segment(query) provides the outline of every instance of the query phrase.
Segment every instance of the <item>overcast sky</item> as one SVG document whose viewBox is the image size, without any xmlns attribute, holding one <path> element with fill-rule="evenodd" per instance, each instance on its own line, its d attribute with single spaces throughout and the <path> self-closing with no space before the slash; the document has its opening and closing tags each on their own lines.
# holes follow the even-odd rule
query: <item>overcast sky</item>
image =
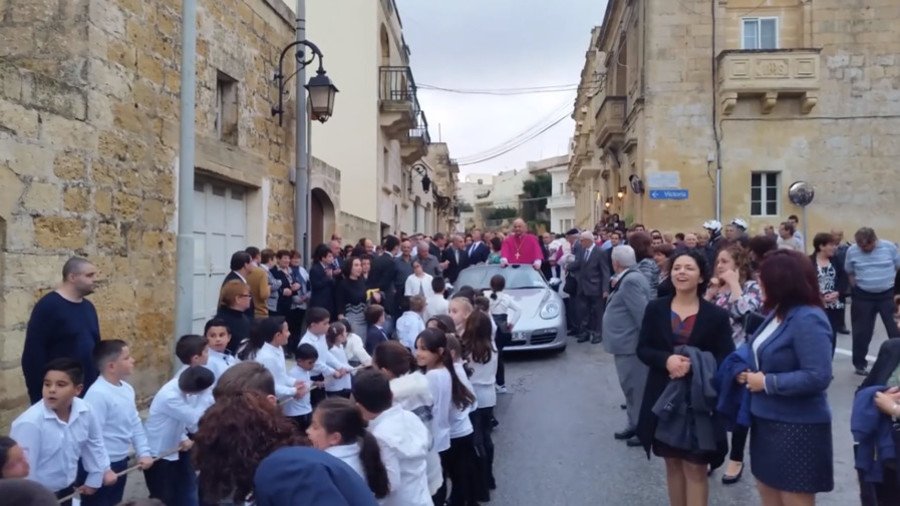
<svg viewBox="0 0 900 506">
<path fill-rule="evenodd" d="M 403 24 L 404 35 L 411 50 L 411 65 L 417 83 L 457 89 L 503 89 L 578 83 L 592 27 L 601 24 L 606 4 L 605 0 L 419 0 L 396 0 Z M 494 96 L 459 94 L 419 89 L 419 98 L 428 119 L 432 139 L 447 142 L 452 157 L 459 159 L 483 152 L 506 142 L 533 125 L 551 117 L 564 106 L 570 116 L 576 91 L 509 96 Z M 470 173 L 495 173 L 503 170 L 524 168 L 525 162 L 565 154 L 575 123 L 568 117 L 540 136 L 515 150 L 497 158 L 474 165 L 461 166 L 462 175 Z"/>
</svg>

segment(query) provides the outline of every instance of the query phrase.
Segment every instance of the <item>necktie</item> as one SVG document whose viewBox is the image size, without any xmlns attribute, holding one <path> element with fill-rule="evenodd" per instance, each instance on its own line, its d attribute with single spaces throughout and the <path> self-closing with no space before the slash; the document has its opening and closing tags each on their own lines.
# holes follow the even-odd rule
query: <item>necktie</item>
<svg viewBox="0 0 900 506">
<path fill-rule="evenodd" d="M 454 252 L 455 262 L 458 266 L 459 263 L 459 250 L 454 248 Z"/>
<path fill-rule="evenodd" d="M 589 256 L 591 252 L 590 249 L 586 250 L 584 257 L 584 260 L 585 262 L 588 261 Z"/>
</svg>

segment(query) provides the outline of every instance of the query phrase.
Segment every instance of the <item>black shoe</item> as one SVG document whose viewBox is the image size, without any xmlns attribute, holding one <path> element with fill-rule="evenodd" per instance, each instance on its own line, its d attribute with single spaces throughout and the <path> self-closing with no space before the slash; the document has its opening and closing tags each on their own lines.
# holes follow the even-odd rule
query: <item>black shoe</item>
<svg viewBox="0 0 900 506">
<path fill-rule="evenodd" d="M 617 440 L 626 440 L 630 439 L 636 435 L 636 431 L 633 429 L 627 429 L 622 431 L 614 433 L 614 438 Z"/>
<path fill-rule="evenodd" d="M 578 343 L 582 343 L 586 342 L 591 338 L 586 334 L 582 334 L 578 336 L 577 337 L 576 342 Z"/>
<path fill-rule="evenodd" d="M 488 488 L 491 490 L 496 490 L 497 486 L 496 481 L 493 475 L 492 475 L 488 477 Z"/>
<path fill-rule="evenodd" d="M 640 440 L 639 440 L 636 436 L 631 438 L 626 441 L 626 445 L 629 447 L 639 447 L 643 446 Z"/>
<path fill-rule="evenodd" d="M 495 428 L 499 426 L 499 422 L 496 418 L 492 418 L 490 422 L 492 428 Z"/>
<path fill-rule="evenodd" d="M 840 328 L 835 331 L 839 334 L 848 335 L 850 334 L 850 330 L 845 327 L 841 328 Z"/>
<path fill-rule="evenodd" d="M 856 368 L 855 370 L 855 374 L 861 376 L 867 376 L 868 374 L 868 372 L 866 368 Z"/>
<path fill-rule="evenodd" d="M 600 335 L 596 335 L 591 338 L 591 344 L 598 344 L 602 342 L 602 336 Z"/>
<path fill-rule="evenodd" d="M 625 410 L 627 409 L 627 405 L 625 404 L 620 404 L 620 409 Z"/>
<path fill-rule="evenodd" d="M 723 484 L 728 485 L 734 484 L 740 481 L 745 466 L 742 463 L 740 470 L 736 475 L 732 476 L 725 474 L 723 475 L 721 480 Z"/>
</svg>

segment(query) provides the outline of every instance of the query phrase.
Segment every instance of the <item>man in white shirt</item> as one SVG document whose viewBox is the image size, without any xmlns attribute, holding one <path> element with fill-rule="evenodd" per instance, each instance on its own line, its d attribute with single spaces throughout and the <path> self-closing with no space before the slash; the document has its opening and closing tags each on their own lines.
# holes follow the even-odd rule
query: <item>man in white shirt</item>
<svg viewBox="0 0 900 506">
<path fill-rule="evenodd" d="M 369 429 L 378 441 L 383 462 L 387 471 L 390 487 L 390 494 L 380 502 L 384 506 L 428 506 L 433 504 L 429 491 L 426 468 L 426 459 L 430 445 L 430 436 L 427 428 L 417 416 L 398 405 L 392 407 L 393 397 L 387 377 L 382 373 L 370 370 L 359 372 L 354 381 L 352 390 L 353 396 L 365 419 L 369 422 Z"/>
<path fill-rule="evenodd" d="M 146 424 L 146 429 L 151 455 L 158 459 L 153 466 L 144 471 L 146 482 L 151 498 L 159 499 L 165 504 L 183 504 L 197 501 L 197 491 L 196 476 L 190 461 L 190 452 L 192 444 L 187 432 L 195 432 L 199 421 L 208 406 L 203 402 L 204 394 L 214 383 L 214 374 L 208 369 L 199 365 L 189 367 L 164 385 L 153 398 Z"/>
<path fill-rule="evenodd" d="M 100 426 L 88 403 L 76 397 L 82 392 L 84 372 L 79 362 L 70 358 L 58 358 L 47 364 L 45 371 L 42 398 L 13 421 L 9 435 L 24 449 L 30 468 L 28 478 L 39 483 L 60 497 L 71 494 L 74 490 L 79 458 L 87 472 L 85 483 L 79 490 L 86 495 L 92 494 L 103 485 L 113 485 L 116 481 L 116 475 L 109 469 L 110 461 L 104 445 Z"/>
<path fill-rule="evenodd" d="M 124 380 L 132 374 L 134 367 L 134 360 L 126 343 L 117 339 L 100 341 L 94 349 L 94 358 L 101 376 L 88 390 L 85 397 L 101 427 L 104 445 L 111 461 L 110 466 L 112 471 L 118 473 L 128 468 L 130 449 L 134 448 L 140 467 L 147 470 L 153 463 L 145 430 L 136 407 L 134 388 Z M 113 486 L 100 488 L 95 494 L 82 497 L 82 506 L 112 506 L 120 503 L 123 498 L 127 475 L 122 475 Z"/>
</svg>

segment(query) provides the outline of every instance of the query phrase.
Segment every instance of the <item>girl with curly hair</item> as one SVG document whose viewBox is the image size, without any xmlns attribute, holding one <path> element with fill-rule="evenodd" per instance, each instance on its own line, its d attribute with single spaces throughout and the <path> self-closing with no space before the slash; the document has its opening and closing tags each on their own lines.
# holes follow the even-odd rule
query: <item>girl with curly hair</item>
<svg viewBox="0 0 900 506">
<path fill-rule="evenodd" d="M 252 491 L 254 475 L 260 462 L 274 451 L 282 447 L 308 444 L 304 437 L 297 432 L 293 423 L 282 415 L 280 408 L 263 392 L 249 390 L 239 393 L 228 394 L 218 397 L 215 404 L 209 408 L 199 422 L 199 429 L 194 438 L 194 464 L 199 473 L 199 489 L 204 502 L 233 501 L 241 504 Z"/>
</svg>

